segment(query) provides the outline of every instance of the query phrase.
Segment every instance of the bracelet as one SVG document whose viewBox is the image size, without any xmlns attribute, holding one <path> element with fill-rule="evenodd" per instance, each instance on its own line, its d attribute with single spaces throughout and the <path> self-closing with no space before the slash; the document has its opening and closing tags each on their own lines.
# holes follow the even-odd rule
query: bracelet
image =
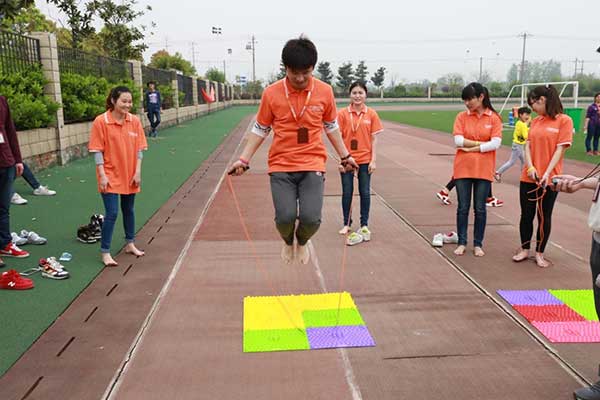
<svg viewBox="0 0 600 400">
<path fill-rule="evenodd" d="M 528 173 L 532 171 L 533 170 L 535 170 L 535 168 L 536 167 L 532 166 L 528 168 L 527 171 Z"/>
<path fill-rule="evenodd" d="M 344 157 L 341 157 L 340 160 L 343 161 L 348 160 L 351 156 L 351 155 L 349 152 L 348 155 Z"/>
<path fill-rule="evenodd" d="M 240 156 L 239 161 L 245 166 L 249 166 L 249 161 L 244 159 L 241 157 Z"/>
<path fill-rule="evenodd" d="M 479 146 L 480 144 L 480 142 L 479 141 L 475 141 L 476 145 L 475 143 L 475 146 Z"/>
</svg>

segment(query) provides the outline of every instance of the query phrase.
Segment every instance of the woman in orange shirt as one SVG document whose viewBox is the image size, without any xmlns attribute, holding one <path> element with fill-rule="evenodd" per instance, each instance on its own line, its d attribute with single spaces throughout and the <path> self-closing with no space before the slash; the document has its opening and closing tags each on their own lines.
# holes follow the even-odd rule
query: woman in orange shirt
<svg viewBox="0 0 600 400">
<path fill-rule="evenodd" d="M 551 85 L 537 87 L 528 93 L 528 103 L 539 116 L 532 120 L 525 148 L 525 158 L 526 162 L 520 180 L 520 202 L 521 208 L 520 229 L 521 247 L 518 253 L 513 256 L 513 261 L 518 262 L 525 260 L 529 257 L 530 244 L 533 232 L 533 220 L 537 213 L 539 227 L 536 236 L 536 250 L 535 259 L 538 266 L 544 268 L 549 266 L 549 262 L 545 260 L 543 254 L 550 235 L 552 211 L 558 193 L 547 188 L 553 177 L 562 173 L 564 151 L 572 144 L 573 124 L 572 119 L 563 113 L 563 108 L 557 90 Z"/>
<path fill-rule="evenodd" d="M 110 248 L 114 227 L 118 212 L 118 200 L 120 195 L 126 241 L 125 252 L 141 257 L 145 254 L 134 245 L 135 229 L 134 202 L 136 193 L 140 192 L 143 151 L 147 149 L 147 143 L 142 125 L 138 117 L 129 113 L 132 106 L 132 96 L 130 90 L 126 87 L 120 86 L 112 89 L 106 101 L 106 112 L 96 117 L 92 127 L 88 148 L 90 152 L 95 153 L 98 188 L 105 206 L 105 217 L 102 229 L 101 246 L 102 260 L 105 266 L 118 266 L 117 262 L 111 257 Z"/>
<path fill-rule="evenodd" d="M 482 248 L 486 222 L 486 199 L 494 178 L 496 150 L 501 144 L 502 132 L 502 120 L 491 105 L 488 90 L 476 81 L 466 86 L 461 93 L 467 110 L 458 114 L 455 120 L 453 131 L 455 142 L 457 149 L 454 164 L 453 176 L 456 181 L 456 191 L 458 200 L 457 221 L 458 245 L 454 252 L 457 255 L 463 255 L 466 249 L 467 239 L 468 215 L 472 196 L 473 198 L 475 218 L 474 229 L 474 255 L 480 257 L 485 254 Z"/>
<path fill-rule="evenodd" d="M 357 174 L 360 198 L 360 230 L 350 233 L 345 241 L 349 245 L 354 245 L 371 239 L 371 233 L 368 227 L 368 222 L 370 207 L 370 184 L 371 174 L 376 170 L 376 153 L 377 135 L 383 131 L 383 127 L 376 111 L 366 106 L 367 89 L 364 83 L 357 81 L 352 84 L 349 89 L 351 104 L 338 112 L 338 122 L 346 148 L 350 149 L 350 153 L 359 166 Z M 340 170 L 342 185 L 342 192 L 343 227 L 338 233 L 345 235 L 349 233 L 351 224 L 350 212 L 355 171 L 346 172 L 341 165 Z"/>
</svg>

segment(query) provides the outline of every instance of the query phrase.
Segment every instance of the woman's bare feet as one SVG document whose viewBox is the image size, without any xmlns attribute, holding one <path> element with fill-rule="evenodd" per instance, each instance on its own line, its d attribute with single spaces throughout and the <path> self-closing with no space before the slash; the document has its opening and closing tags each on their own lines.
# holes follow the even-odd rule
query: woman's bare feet
<svg viewBox="0 0 600 400">
<path fill-rule="evenodd" d="M 550 264 L 548 261 L 544 259 L 543 253 L 538 253 L 536 252 L 535 256 L 535 260 L 538 267 L 542 268 L 546 268 L 550 266 Z"/>
<path fill-rule="evenodd" d="M 341 235 L 347 235 L 350 230 L 350 227 L 349 226 L 345 226 L 337 232 Z"/>
<path fill-rule="evenodd" d="M 134 243 L 128 243 L 125 248 L 125 252 L 129 254 L 132 254 L 138 257 L 144 256 L 145 254 L 145 252 L 137 248 Z"/>
<path fill-rule="evenodd" d="M 461 256 L 464 255 L 466 248 L 464 245 L 460 245 L 454 250 L 454 254 L 457 255 Z"/>
<path fill-rule="evenodd" d="M 525 260 L 528 259 L 529 255 L 529 250 L 527 249 L 521 249 L 517 254 L 512 257 L 512 260 L 515 262 L 520 262 Z"/>
<path fill-rule="evenodd" d="M 113 267 L 118 266 L 118 264 L 112 257 L 110 253 L 102 253 L 102 260 L 103 264 L 107 267 Z"/>
<path fill-rule="evenodd" d="M 485 253 L 481 247 L 474 247 L 474 248 L 473 252 L 474 256 L 478 257 L 482 257 L 486 254 Z"/>
</svg>

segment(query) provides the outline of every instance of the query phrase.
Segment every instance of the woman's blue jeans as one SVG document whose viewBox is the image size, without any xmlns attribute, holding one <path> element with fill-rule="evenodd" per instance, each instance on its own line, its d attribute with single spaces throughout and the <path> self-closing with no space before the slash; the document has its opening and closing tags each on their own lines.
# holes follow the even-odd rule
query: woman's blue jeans
<svg viewBox="0 0 600 400">
<path fill-rule="evenodd" d="M 467 245 L 467 239 L 468 217 L 472 195 L 473 201 L 475 218 L 474 225 L 474 241 L 473 243 L 475 247 L 482 247 L 486 223 L 486 198 L 490 190 L 491 182 L 483 179 L 463 178 L 456 180 L 456 191 L 458 200 L 457 215 L 457 223 L 458 245 Z"/>
</svg>

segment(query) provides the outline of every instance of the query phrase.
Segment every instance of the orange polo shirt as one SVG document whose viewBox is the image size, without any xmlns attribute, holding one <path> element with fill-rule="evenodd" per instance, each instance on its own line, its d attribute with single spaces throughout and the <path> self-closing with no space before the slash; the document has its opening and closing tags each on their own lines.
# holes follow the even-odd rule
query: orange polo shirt
<svg viewBox="0 0 600 400">
<path fill-rule="evenodd" d="M 264 90 L 256 119 L 256 123 L 252 132 L 264 138 L 272 129 L 273 139 L 268 158 L 269 173 L 276 172 L 325 171 L 325 166 L 327 154 L 323 139 L 323 130 L 330 132 L 337 129 L 335 100 L 331 86 L 317 79 L 312 77 L 306 89 L 299 91 L 292 88 L 285 78 L 270 85 Z M 301 126 L 309 131 L 307 140 L 299 140 L 298 130 Z M 296 114 L 299 118 L 297 123 L 289 106 L 294 108 Z M 301 117 L 300 113 L 306 103 L 306 109 Z M 306 102 L 310 91 L 310 100 Z M 286 96 L 286 86 L 289 99 Z"/>
<path fill-rule="evenodd" d="M 539 116 L 532 120 L 530 127 L 527 141 L 529 144 L 532 164 L 536 169 L 540 177 L 544 174 L 558 146 L 561 145 L 568 147 L 572 144 L 573 128 L 573 122 L 571 118 L 564 114 L 559 114 L 553 119 L 547 116 Z M 562 157 L 550 174 L 549 179 L 562 173 L 563 158 Z M 520 180 L 523 182 L 535 183 L 536 182 L 527 176 L 527 166 L 524 166 Z"/>
<path fill-rule="evenodd" d="M 495 137 L 502 138 L 502 122 L 498 114 L 488 109 L 481 115 L 475 112 L 465 111 L 458 114 L 454 123 L 453 132 L 454 136 L 461 135 L 466 139 L 482 142 L 488 142 Z M 481 179 L 493 181 L 496 161 L 496 151 L 482 152 L 467 152 L 457 149 L 454 164 L 453 176 L 455 179 L 466 178 Z"/>
<path fill-rule="evenodd" d="M 370 163 L 372 156 L 372 143 L 374 135 L 378 134 L 383 131 L 383 127 L 376 111 L 363 104 L 363 106 L 360 112 L 354 111 L 351 106 L 341 109 L 338 114 L 338 122 L 346 147 L 350 152 L 352 156 L 358 164 L 366 164 Z M 352 150 L 352 141 L 357 140 L 356 150 Z"/>
<path fill-rule="evenodd" d="M 140 187 L 131 184 L 136 168 L 138 151 L 147 149 L 147 142 L 142 125 L 138 117 L 128 113 L 121 125 L 113 119 L 110 110 L 96 117 L 92 126 L 88 148 L 90 152 L 102 152 L 104 160 L 104 169 L 109 182 L 109 186 L 105 193 L 129 194 L 140 192 Z M 100 177 L 97 171 L 98 189 L 100 191 L 99 183 Z"/>
</svg>

